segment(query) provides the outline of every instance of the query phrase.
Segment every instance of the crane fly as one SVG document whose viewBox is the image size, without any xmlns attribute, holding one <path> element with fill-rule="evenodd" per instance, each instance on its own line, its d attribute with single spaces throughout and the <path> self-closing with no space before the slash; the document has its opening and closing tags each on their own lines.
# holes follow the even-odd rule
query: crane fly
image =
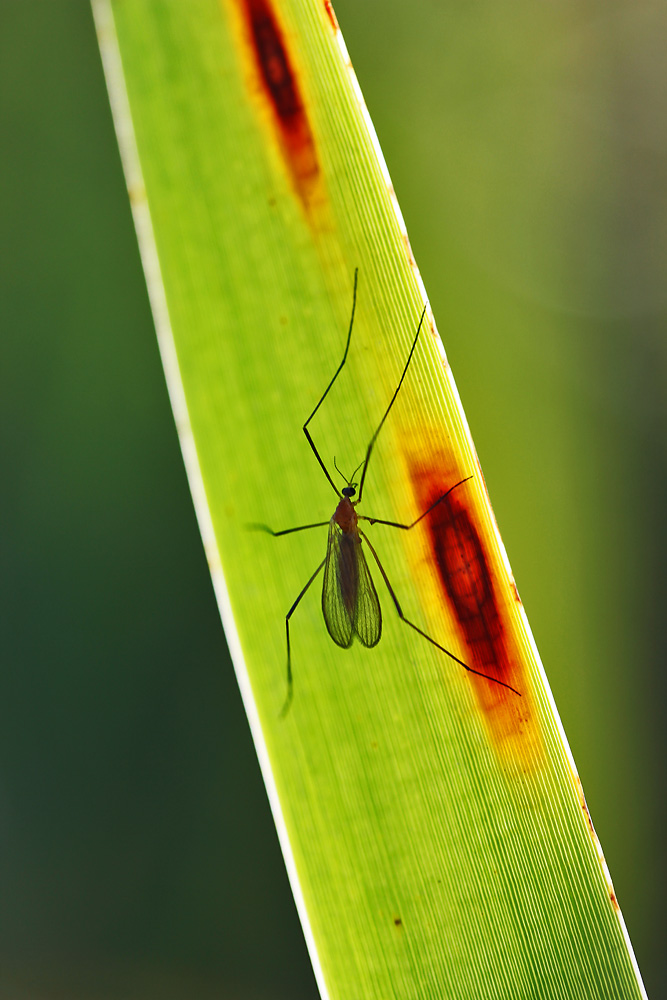
<svg viewBox="0 0 667 1000">
<path fill-rule="evenodd" d="M 472 668 L 439 643 L 406 617 L 375 549 L 365 532 L 359 526 L 360 521 L 388 526 L 408 531 L 418 524 L 455 489 L 473 477 L 468 476 L 451 487 L 411 523 L 405 524 L 358 514 L 356 509 L 361 501 L 369 463 L 376 441 L 398 395 L 413 357 L 426 312 L 424 307 L 405 367 L 388 406 L 367 447 L 364 459 L 349 478 L 340 471 L 334 456 L 334 467 L 346 484 L 341 489 L 337 487 L 312 438 L 308 427 L 329 393 L 346 363 L 350 346 L 356 306 L 358 273 L 355 269 L 352 310 L 343 358 L 330 382 L 303 426 L 303 432 L 325 476 L 339 499 L 331 520 L 275 531 L 262 523 L 249 526 L 278 537 L 318 527 L 328 527 L 328 539 L 326 555 L 300 592 L 286 615 L 287 675 L 287 696 L 281 715 L 289 709 L 293 695 L 293 682 L 291 658 L 290 619 L 314 581 L 323 570 L 322 612 L 329 635 L 338 646 L 349 649 L 356 637 L 367 649 L 376 646 L 382 635 L 382 614 L 378 596 L 363 549 L 365 543 L 379 571 L 400 619 L 430 643 L 469 672 L 506 688 L 520 696 L 519 692 L 502 681 Z M 359 482 L 353 480 L 360 469 Z"/>
</svg>

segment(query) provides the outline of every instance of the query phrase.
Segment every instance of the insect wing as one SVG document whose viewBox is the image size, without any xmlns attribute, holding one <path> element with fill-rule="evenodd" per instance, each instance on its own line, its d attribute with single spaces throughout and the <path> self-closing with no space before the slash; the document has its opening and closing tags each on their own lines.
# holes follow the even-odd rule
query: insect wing
<svg viewBox="0 0 667 1000">
<path fill-rule="evenodd" d="M 382 630 L 382 618 L 380 605 L 376 589 L 372 578 L 360 542 L 357 546 L 358 581 L 356 605 L 354 613 L 353 626 L 354 630 L 362 644 L 367 647 L 373 647 L 379 642 Z"/>
<path fill-rule="evenodd" d="M 351 545 L 357 547 L 355 540 L 344 534 L 334 520 L 330 522 L 322 597 L 322 610 L 327 629 L 335 644 L 348 649 L 352 644 L 354 633 L 353 618 L 357 601 L 358 557 L 356 550 Z"/>
</svg>

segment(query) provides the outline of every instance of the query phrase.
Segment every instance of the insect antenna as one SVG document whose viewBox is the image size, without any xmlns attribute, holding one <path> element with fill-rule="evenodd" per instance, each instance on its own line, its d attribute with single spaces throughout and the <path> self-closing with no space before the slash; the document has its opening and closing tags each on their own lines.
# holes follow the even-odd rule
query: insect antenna
<svg viewBox="0 0 667 1000">
<path fill-rule="evenodd" d="M 358 465 L 353 472 L 351 477 L 350 478 L 350 484 L 353 481 L 356 474 L 362 466 L 364 464 L 364 460 L 362 460 Z"/>
<path fill-rule="evenodd" d="M 340 469 L 338 466 L 336 461 L 336 457 L 334 456 L 333 460 L 334 466 L 336 470 L 339 474 L 346 484 L 350 484 L 348 479 Z"/>
</svg>

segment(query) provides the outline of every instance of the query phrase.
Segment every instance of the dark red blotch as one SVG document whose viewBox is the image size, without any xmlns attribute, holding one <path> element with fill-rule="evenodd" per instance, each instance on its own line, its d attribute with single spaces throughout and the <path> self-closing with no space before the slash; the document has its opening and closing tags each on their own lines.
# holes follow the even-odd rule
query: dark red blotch
<svg viewBox="0 0 667 1000">
<path fill-rule="evenodd" d="M 267 97 L 274 111 L 284 151 L 288 158 L 290 170 L 302 195 L 308 195 L 308 188 L 319 171 L 312 132 L 308 121 L 296 75 L 283 34 L 269 0 L 240 0 L 249 28 L 256 60 Z"/>
<path fill-rule="evenodd" d="M 244 0 L 251 29 L 260 71 L 277 113 L 282 120 L 286 122 L 303 111 L 301 99 L 282 36 L 270 6 L 265 0 Z"/>
<path fill-rule="evenodd" d="M 498 607 L 493 579 L 479 534 L 460 493 L 466 488 L 464 483 L 434 508 L 427 518 L 431 541 L 440 578 L 471 654 L 470 667 L 515 686 L 512 681 L 502 622 Z M 433 490 L 429 503 L 433 503 L 444 490 Z"/>
</svg>

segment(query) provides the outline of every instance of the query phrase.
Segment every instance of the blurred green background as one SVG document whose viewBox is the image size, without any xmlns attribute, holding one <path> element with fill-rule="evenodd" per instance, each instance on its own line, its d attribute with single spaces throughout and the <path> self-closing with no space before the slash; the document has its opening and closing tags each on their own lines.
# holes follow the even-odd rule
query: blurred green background
<svg viewBox="0 0 667 1000">
<path fill-rule="evenodd" d="M 0 701 L 0 993 L 3 998 L 314 998 L 316 992 L 210 585 L 167 398 L 87 0 L 0 0 L 0 128 L 2 137 L 0 405 L 2 582 Z M 500 5 L 494 0 L 338 1 L 336 10 L 385 154 L 475 439 L 501 530 L 573 752 L 650 996 L 665 996 L 665 653 L 667 434 L 664 390 L 667 373 L 667 7 L 641 0 Z"/>
</svg>

